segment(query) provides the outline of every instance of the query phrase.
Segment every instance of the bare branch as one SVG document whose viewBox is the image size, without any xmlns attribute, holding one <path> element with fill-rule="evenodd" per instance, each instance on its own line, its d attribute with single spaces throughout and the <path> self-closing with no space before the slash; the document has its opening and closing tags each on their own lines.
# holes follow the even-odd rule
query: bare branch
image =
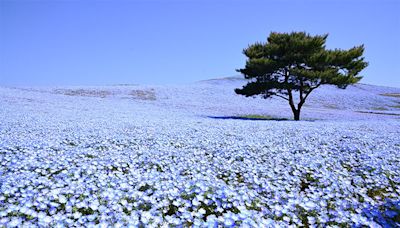
<svg viewBox="0 0 400 228">
<path fill-rule="evenodd" d="M 318 84 L 317 86 L 310 88 L 310 89 L 306 94 L 306 95 L 303 100 L 305 101 L 306 99 L 312 91 L 320 86 L 322 84 Z"/>
<path fill-rule="evenodd" d="M 278 97 L 282 98 L 288 101 L 289 101 L 289 98 L 285 97 L 281 95 L 276 94 L 272 94 Z"/>
<path fill-rule="evenodd" d="M 304 97 L 303 99 L 303 89 L 304 83 L 303 85 L 303 80 L 300 76 L 300 92 L 299 97 L 300 95 L 300 101 L 303 101 Z"/>
</svg>

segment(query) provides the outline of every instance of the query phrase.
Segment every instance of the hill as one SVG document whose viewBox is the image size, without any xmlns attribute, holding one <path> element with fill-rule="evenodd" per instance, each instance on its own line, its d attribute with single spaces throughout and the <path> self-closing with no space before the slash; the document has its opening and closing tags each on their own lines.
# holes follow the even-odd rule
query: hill
<svg viewBox="0 0 400 228">
<path fill-rule="evenodd" d="M 280 120 L 291 116 L 287 103 L 278 99 L 266 100 L 235 95 L 233 89 L 244 84 L 243 80 L 236 78 L 226 78 L 176 86 L 122 85 L 117 86 L 24 88 L 0 87 L 0 227 L 39 226 L 47 227 L 116 226 L 150 227 L 171 226 L 230 227 L 234 226 L 253 227 L 325 226 L 362 227 L 399 227 L 400 152 L 399 89 L 359 84 L 342 91 L 327 85 L 314 93 L 304 111 L 305 121 L 245 121 L 268 115 L 268 119 Z"/>
<path fill-rule="evenodd" d="M 237 76 L 202 81 L 185 85 L 154 86 L 148 85 L 131 85 L 70 87 L 20 88 L 0 87 L 0 96 L 3 101 L 20 102 L 28 104 L 38 102 L 71 102 L 77 104 L 76 101 L 87 101 L 96 105 L 100 102 L 104 105 L 111 101 L 110 107 L 126 107 L 131 105 L 147 107 L 151 109 L 160 110 L 182 114 L 201 116 L 233 116 L 252 115 L 269 116 L 273 118 L 293 118 L 289 107 L 285 101 L 279 98 L 266 99 L 256 98 L 247 98 L 235 94 L 234 89 L 243 86 L 247 81 Z M 303 119 L 326 120 L 340 120 L 373 119 L 400 118 L 400 88 L 396 88 L 361 84 L 356 84 L 344 90 L 331 86 L 323 86 L 311 94 L 302 111 Z"/>
</svg>

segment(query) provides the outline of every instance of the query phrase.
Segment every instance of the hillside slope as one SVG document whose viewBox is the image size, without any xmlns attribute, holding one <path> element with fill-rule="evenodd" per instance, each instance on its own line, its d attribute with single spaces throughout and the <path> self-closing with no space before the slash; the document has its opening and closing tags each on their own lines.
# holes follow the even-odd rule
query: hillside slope
<svg viewBox="0 0 400 228">
<path fill-rule="evenodd" d="M 399 89 L 358 84 L 343 91 L 327 86 L 313 94 L 303 112 L 304 119 L 313 121 L 250 121 L 228 117 L 250 114 L 269 115 L 275 117 L 292 117 L 285 100 L 273 99 L 246 98 L 235 94 L 233 89 L 246 83 L 236 77 L 198 82 L 179 86 L 153 86 L 133 85 L 93 87 L 0 88 L 0 227 L 40 226 L 47 227 L 115 226 L 150 227 L 168 226 L 231 227 L 302 227 L 309 226 L 378 227 L 382 226 L 395 227 L 400 226 L 392 213 L 400 213 L 398 208 L 400 195 L 400 141 L 400 124 L 397 106 Z"/>
<path fill-rule="evenodd" d="M 280 98 L 262 99 L 260 97 L 248 98 L 235 94 L 234 89 L 245 85 L 246 81 L 238 77 L 207 80 L 185 85 L 154 86 L 148 85 L 126 85 L 86 87 L 50 87 L 22 88 L 0 87 L 0 101 L 12 103 L 19 102 L 27 105 L 52 103 L 58 105 L 62 103 L 65 108 L 71 103 L 75 107 L 81 102 L 87 108 L 92 105 L 91 109 L 96 109 L 100 106 L 121 109 L 133 106 L 137 109 L 150 109 L 161 112 L 173 112 L 180 115 L 185 114 L 200 116 L 215 116 L 260 115 L 266 115 L 278 118 L 292 118 L 292 113 L 286 101 Z M 361 84 L 357 84 L 344 90 L 331 86 L 323 86 L 312 93 L 309 97 L 302 110 L 302 118 L 307 119 L 343 120 L 400 118 L 400 88 L 395 88 Z"/>
</svg>

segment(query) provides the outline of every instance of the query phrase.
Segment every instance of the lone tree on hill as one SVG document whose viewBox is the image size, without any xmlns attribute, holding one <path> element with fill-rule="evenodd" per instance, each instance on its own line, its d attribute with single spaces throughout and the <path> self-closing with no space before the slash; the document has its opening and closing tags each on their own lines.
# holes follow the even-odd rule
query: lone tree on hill
<svg viewBox="0 0 400 228">
<path fill-rule="evenodd" d="M 364 45 L 354 47 L 348 50 L 341 50 L 339 49 L 329 50 L 325 48 L 325 44 L 328 34 L 312 36 L 304 32 L 280 33 L 272 32 L 268 38 L 266 43 L 255 43 L 242 51 L 248 58 L 244 69 L 236 70 L 243 74 L 246 79 L 250 79 L 250 82 L 241 89 L 235 89 L 236 93 L 247 97 L 251 96 L 260 95 L 264 98 L 268 98 L 275 96 L 282 98 L 288 101 L 294 116 L 294 120 L 300 120 L 300 111 L 310 93 L 321 85 L 326 84 L 330 84 L 335 85 L 339 88 L 345 89 L 348 85 L 356 83 L 363 77 L 357 74 L 369 64 L 362 57 L 364 50 Z"/>
</svg>

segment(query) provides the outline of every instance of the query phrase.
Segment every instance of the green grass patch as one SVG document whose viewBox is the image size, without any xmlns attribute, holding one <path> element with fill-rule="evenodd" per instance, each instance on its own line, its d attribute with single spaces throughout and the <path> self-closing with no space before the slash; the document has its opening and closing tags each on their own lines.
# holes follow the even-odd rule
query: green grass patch
<svg viewBox="0 0 400 228">
<path fill-rule="evenodd" d="M 263 120 L 289 120 L 286 118 L 279 118 L 268 115 L 263 115 L 251 114 L 249 115 L 241 115 L 237 117 L 245 119 Z"/>
<path fill-rule="evenodd" d="M 368 189 L 367 191 L 367 195 L 372 198 L 379 197 L 383 199 L 385 198 L 385 194 L 387 193 L 386 188 L 374 188 L 372 189 Z"/>
<path fill-rule="evenodd" d="M 268 115 L 267 116 L 261 115 L 260 115 L 242 115 L 238 117 L 246 118 L 261 119 L 270 119 L 274 117 Z"/>
<path fill-rule="evenodd" d="M 356 111 L 354 112 L 363 113 L 370 114 L 385 115 L 400 116 L 400 114 L 396 113 L 389 113 L 381 112 L 365 111 Z"/>
<path fill-rule="evenodd" d="M 379 94 L 383 96 L 393 97 L 400 98 L 400 93 L 385 93 L 383 94 Z"/>
<path fill-rule="evenodd" d="M 336 105 L 332 104 L 326 104 L 324 105 L 323 106 L 323 107 L 329 109 L 333 109 L 337 110 L 340 108 Z"/>
<path fill-rule="evenodd" d="M 385 107 L 373 107 L 372 110 L 385 111 L 389 110 Z"/>
</svg>

